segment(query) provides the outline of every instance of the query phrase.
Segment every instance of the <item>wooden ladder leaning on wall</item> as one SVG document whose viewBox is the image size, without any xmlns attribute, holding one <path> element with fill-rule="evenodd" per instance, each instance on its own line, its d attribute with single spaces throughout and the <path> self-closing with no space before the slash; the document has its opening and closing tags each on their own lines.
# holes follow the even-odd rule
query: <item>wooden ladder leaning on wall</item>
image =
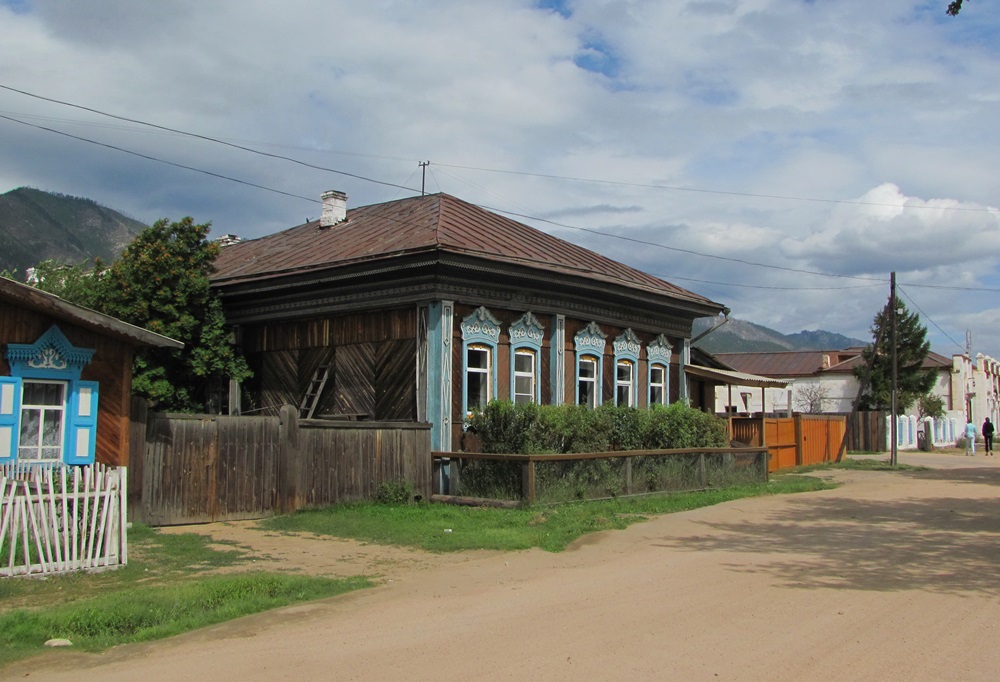
<svg viewBox="0 0 1000 682">
<path fill-rule="evenodd" d="M 300 418 L 308 419 L 312 418 L 326 383 L 329 377 L 331 366 L 328 364 L 324 364 L 317 367 L 299 406 L 299 414 Z"/>
</svg>

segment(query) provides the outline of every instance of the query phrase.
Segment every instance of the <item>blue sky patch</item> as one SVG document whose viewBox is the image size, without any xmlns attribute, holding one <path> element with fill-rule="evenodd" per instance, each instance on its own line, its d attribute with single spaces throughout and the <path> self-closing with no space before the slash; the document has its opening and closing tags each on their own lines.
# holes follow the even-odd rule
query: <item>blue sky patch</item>
<svg viewBox="0 0 1000 682">
<path fill-rule="evenodd" d="M 567 0 L 537 0 L 537 7 L 558 13 L 565 18 L 569 18 L 572 13 L 569 7 Z"/>
<path fill-rule="evenodd" d="M 0 5 L 11 9 L 14 13 L 21 14 L 27 14 L 32 10 L 33 0 L 0 0 Z"/>
<path fill-rule="evenodd" d="M 574 63 L 580 68 L 592 72 L 601 74 L 610 78 L 615 78 L 619 74 L 621 62 L 614 54 L 609 45 L 599 39 L 590 39 L 584 41 L 581 52 L 574 59 Z"/>
</svg>

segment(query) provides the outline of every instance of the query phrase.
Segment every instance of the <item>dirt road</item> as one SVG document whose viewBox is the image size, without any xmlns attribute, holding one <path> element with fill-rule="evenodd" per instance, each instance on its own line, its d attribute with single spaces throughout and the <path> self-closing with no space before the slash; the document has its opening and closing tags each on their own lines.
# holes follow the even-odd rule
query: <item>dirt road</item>
<svg viewBox="0 0 1000 682">
<path fill-rule="evenodd" d="M 213 531 L 260 544 L 284 566 L 297 563 L 313 573 L 383 575 L 382 586 L 327 601 L 280 610 L 148 645 L 122 647 L 94 658 L 77 654 L 40 666 L 36 661 L 5 671 L 12 677 L 39 680 L 316 680 L 524 680 L 633 679 L 668 680 L 996 680 L 1000 675 L 1000 464 L 992 458 L 921 454 L 920 462 L 943 468 L 917 473 L 831 472 L 843 485 L 835 490 L 792 496 L 750 499 L 659 518 L 618 531 L 588 537 L 569 551 L 431 555 L 325 540 L 268 536 L 241 526 L 219 526 Z"/>
</svg>

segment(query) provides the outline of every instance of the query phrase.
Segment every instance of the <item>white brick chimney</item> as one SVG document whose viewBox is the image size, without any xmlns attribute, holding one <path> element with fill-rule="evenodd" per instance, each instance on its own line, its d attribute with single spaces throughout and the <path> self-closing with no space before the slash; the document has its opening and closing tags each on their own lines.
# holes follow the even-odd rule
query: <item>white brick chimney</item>
<svg viewBox="0 0 1000 682">
<path fill-rule="evenodd" d="M 328 228 L 346 220 L 347 204 L 347 194 L 343 192 L 335 190 L 331 190 L 323 193 L 321 196 L 323 204 L 320 220 L 320 228 Z"/>
</svg>

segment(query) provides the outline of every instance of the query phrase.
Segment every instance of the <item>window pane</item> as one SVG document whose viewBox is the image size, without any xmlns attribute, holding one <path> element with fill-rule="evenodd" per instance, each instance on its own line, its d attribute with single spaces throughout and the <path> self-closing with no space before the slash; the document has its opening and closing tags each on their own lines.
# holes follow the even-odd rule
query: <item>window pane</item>
<svg viewBox="0 0 1000 682">
<path fill-rule="evenodd" d="M 515 372 L 522 373 L 534 373 L 534 354 L 530 353 L 519 352 L 515 354 Z"/>
<path fill-rule="evenodd" d="M 530 396 L 533 392 L 533 384 L 532 377 L 528 376 L 516 376 L 514 386 L 516 395 L 526 395 Z"/>
<path fill-rule="evenodd" d="M 579 370 L 579 374 L 581 379 L 587 378 L 592 379 L 595 377 L 596 371 L 596 364 L 593 360 L 585 359 L 580 361 Z"/>
<path fill-rule="evenodd" d="M 47 446 L 57 446 L 61 443 L 62 429 L 61 410 L 44 410 L 44 420 L 42 432 L 42 445 Z"/>
<path fill-rule="evenodd" d="M 468 390 L 467 397 L 467 406 L 469 410 L 485 407 L 488 402 L 488 375 L 484 373 L 470 373 L 467 378 L 467 386 Z"/>
<path fill-rule="evenodd" d="M 476 348 L 469 348 L 467 354 L 467 364 L 470 369 L 479 369 L 484 370 L 488 369 L 488 350 Z"/>
<path fill-rule="evenodd" d="M 36 447 L 39 445 L 39 441 L 41 418 L 41 413 L 37 410 L 22 410 L 21 417 L 20 437 L 19 442 L 21 448 L 27 446 Z"/>
<path fill-rule="evenodd" d="M 631 387 L 624 385 L 620 385 L 617 387 L 616 400 L 617 400 L 616 404 L 620 406 L 631 406 Z"/>
<path fill-rule="evenodd" d="M 620 382 L 631 382 L 632 378 L 632 364 L 625 362 L 620 362 L 617 366 L 617 380 Z"/>
<path fill-rule="evenodd" d="M 659 386 L 651 386 L 650 399 L 651 404 L 664 404 L 663 395 L 663 389 Z"/>
<path fill-rule="evenodd" d="M 63 391 L 64 385 L 60 383 L 26 382 L 23 384 L 23 394 L 22 403 L 29 405 L 63 405 Z"/>
<path fill-rule="evenodd" d="M 662 366 L 653 366 L 651 369 L 650 379 L 652 384 L 657 385 L 662 385 L 664 378 L 664 371 Z"/>
<path fill-rule="evenodd" d="M 579 404 L 594 407 L 595 399 L 594 384 L 591 382 L 581 381 L 579 387 Z"/>
</svg>

